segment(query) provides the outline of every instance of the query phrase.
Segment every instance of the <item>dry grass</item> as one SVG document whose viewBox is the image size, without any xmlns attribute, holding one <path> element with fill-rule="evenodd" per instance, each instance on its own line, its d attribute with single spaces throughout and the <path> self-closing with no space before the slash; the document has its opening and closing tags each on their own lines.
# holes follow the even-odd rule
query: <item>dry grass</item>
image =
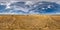
<svg viewBox="0 0 60 30">
<path fill-rule="evenodd" d="M 60 30 L 60 16 L 53 16 L 41 15 L 4 15 L 6 16 L 2 15 L 4 16 L 0 16 L 0 30 Z"/>
</svg>

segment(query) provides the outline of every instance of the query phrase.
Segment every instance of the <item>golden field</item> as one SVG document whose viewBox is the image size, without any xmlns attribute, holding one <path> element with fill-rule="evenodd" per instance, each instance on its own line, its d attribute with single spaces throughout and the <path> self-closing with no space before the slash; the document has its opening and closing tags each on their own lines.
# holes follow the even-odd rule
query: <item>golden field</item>
<svg viewBox="0 0 60 30">
<path fill-rule="evenodd" d="M 60 16 L 56 15 L 57 16 L 47 15 L 0 15 L 0 30 L 60 30 Z"/>
</svg>

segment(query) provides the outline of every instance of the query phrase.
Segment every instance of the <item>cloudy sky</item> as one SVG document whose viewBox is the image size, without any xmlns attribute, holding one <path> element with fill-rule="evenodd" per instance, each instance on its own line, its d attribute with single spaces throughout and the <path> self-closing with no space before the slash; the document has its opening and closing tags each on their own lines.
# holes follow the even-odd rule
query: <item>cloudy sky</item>
<svg viewBox="0 0 60 30">
<path fill-rule="evenodd" d="M 56 2 L 60 4 L 60 0 L 0 0 L 0 2 L 10 2 L 8 3 L 7 4 L 7 8 L 11 8 L 9 6 L 11 1 L 33 1 L 34 3 L 40 1 L 49 1 Z M 19 9 L 20 9 L 20 8 L 19 7 Z M 26 10 L 25 9 L 25 11 L 26 11 Z M 4 14 L 5 14 L 5 13 L 4 12 Z"/>
<path fill-rule="evenodd" d="M 55 2 L 59 1 L 60 1 L 60 0 L 0 0 L 0 2 L 3 1 L 8 1 L 6 2 L 13 1 L 36 1 L 34 2 L 41 1 L 57 1 Z"/>
<path fill-rule="evenodd" d="M 5 1 L 3 2 L 8 1 L 6 2 L 15 1 L 31 1 L 35 2 L 42 1 L 49 1 L 56 2 L 60 4 L 60 0 L 0 0 L 0 2 Z"/>
</svg>

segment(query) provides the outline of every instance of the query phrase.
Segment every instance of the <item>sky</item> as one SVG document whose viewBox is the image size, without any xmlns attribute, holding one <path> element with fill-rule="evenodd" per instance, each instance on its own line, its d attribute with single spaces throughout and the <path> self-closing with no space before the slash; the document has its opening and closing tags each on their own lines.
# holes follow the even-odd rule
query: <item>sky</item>
<svg viewBox="0 0 60 30">
<path fill-rule="evenodd" d="M 58 2 L 56 3 L 60 4 L 60 0 L 0 0 L 0 2 L 5 2 L 16 1 L 31 1 L 35 2 L 42 1 L 47 1 Z"/>
<path fill-rule="evenodd" d="M 36 1 L 34 2 L 41 1 L 57 1 L 55 2 L 59 1 L 60 1 L 60 0 L 0 0 L 0 2 L 3 1 L 8 1 L 6 2 L 13 1 Z"/>
<path fill-rule="evenodd" d="M 35 3 L 39 1 L 46 1 L 51 2 L 55 2 L 59 4 L 60 4 L 60 0 L 0 0 L 0 2 L 6 2 L 17 1 L 33 1 Z M 10 3 L 6 4 L 9 5 L 9 4 Z"/>
</svg>

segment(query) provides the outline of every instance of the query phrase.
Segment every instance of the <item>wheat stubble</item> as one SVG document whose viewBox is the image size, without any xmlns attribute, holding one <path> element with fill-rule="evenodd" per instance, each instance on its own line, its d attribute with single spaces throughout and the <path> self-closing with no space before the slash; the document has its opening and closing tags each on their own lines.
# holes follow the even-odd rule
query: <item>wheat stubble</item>
<svg viewBox="0 0 60 30">
<path fill-rule="evenodd" d="M 60 30 L 60 16 L 55 16 L 43 15 L 2 15 L 4 16 L 0 16 L 0 30 Z"/>
</svg>

